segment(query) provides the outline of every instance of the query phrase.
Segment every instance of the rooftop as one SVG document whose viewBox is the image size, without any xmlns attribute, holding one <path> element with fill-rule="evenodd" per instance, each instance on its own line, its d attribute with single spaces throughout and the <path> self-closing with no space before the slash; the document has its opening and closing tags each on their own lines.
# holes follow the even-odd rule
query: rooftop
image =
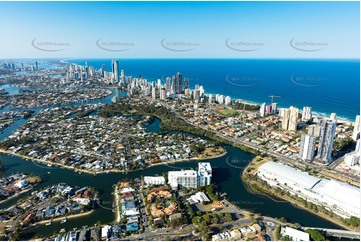
<svg viewBox="0 0 361 242">
<path fill-rule="evenodd" d="M 321 179 L 310 175 L 304 172 L 300 171 L 288 166 L 284 165 L 280 163 L 272 162 L 267 162 L 259 167 L 259 171 L 263 174 L 268 174 L 276 176 L 283 180 L 288 181 L 290 181 L 286 183 L 295 185 L 308 189 L 312 189 Z"/>
</svg>

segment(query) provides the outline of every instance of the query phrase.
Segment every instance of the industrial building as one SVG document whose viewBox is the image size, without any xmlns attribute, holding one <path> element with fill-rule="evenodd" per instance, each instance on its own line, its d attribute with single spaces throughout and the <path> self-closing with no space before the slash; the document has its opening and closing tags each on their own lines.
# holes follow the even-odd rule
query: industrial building
<svg viewBox="0 0 361 242">
<path fill-rule="evenodd" d="M 339 215 L 345 218 L 353 216 L 360 218 L 360 193 L 359 188 L 350 185 L 346 183 L 333 180 L 323 179 L 311 175 L 280 163 L 272 162 L 267 162 L 259 167 L 258 176 L 272 186 L 276 186 L 293 194 L 303 198 L 312 203 L 319 205 L 321 205 Z"/>
</svg>

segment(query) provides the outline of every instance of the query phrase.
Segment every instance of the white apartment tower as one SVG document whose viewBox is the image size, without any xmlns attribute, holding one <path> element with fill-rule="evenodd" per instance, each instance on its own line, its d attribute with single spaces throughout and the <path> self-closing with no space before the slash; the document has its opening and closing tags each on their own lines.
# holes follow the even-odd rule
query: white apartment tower
<svg viewBox="0 0 361 242">
<path fill-rule="evenodd" d="M 312 107 L 305 107 L 307 106 L 303 107 L 302 116 L 301 120 L 305 122 L 306 122 L 310 120 L 311 120 L 312 116 Z"/>
<path fill-rule="evenodd" d="M 196 188 L 200 186 L 210 185 L 211 184 L 212 174 L 212 170 L 211 166 L 209 162 L 199 162 L 198 165 L 198 171 L 191 170 L 173 171 L 169 171 L 168 174 L 168 182 L 171 186 L 173 190 L 184 187 L 189 188 Z"/>
<path fill-rule="evenodd" d="M 331 154 L 333 145 L 334 138 L 336 127 L 336 122 L 333 120 L 326 120 L 328 121 L 324 121 L 321 123 L 320 142 L 319 140 L 318 150 L 316 158 L 326 163 L 330 163 L 332 160 Z"/>
<path fill-rule="evenodd" d="M 315 150 L 316 144 L 316 137 L 314 136 L 303 134 L 302 133 L 301 139 L 300 150 L 299 154 L 299 158 L 305 161 L 312 161 L 314 157 Z"/>
<path fill-rule="evenodd" d="M 265 116 L 266 110 L 266 103 L 262 103 L 262 105 L 260 107 L 260 116 L 263 117 Z"/>
<path fill-rule="evenodd" d="M 288 127 L 288 131 L 295 131 L 297 130 L 298 118 L 299 109 L 295 107 L 291 106 L 290 109 L 290 117 Z"/>
</svg>

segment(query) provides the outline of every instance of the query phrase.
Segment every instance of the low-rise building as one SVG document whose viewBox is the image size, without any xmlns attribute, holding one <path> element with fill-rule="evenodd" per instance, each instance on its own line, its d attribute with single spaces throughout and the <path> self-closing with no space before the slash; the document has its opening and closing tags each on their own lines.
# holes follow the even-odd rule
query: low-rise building
<svg viewBox="0 0 361 242">
<path fill-rule="evenodd" d="M 287 227 L 282 227 L 280 233 L 283 236 L 287 236 L 294 241 L 310 241 L 310 237 L 308 233 L 298 230 L 285 226 Z"/>
<path fill-rule="evenodd" d="M 190 204 L 193 204 L 205 202 L 210 202 L 209 198 L 207 197 L 205 193 L 201 192 L 197 192 L 197 193 L 193 195 L 186 199 Z"/>
<path fill-rule="evenodd" d="M 162 176 L 144 176 L 144 184 L 147 185 L 162 185 L 166 183 L 165 178 Z"/>
</svg>

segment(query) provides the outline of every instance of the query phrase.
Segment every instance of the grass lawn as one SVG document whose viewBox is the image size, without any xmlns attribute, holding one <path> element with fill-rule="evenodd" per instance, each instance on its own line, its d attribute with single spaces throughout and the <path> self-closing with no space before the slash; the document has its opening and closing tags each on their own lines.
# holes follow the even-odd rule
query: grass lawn
<svg viewBox="0 0 361 242">
<path fill-rule="evenodd" d="M 239 115 L 239 112 L 238 111 L 228 107 L 226 107 L 222 110 L 215 110 L 215 112 L 221 115 L 228 117 Z"/>
</svg>

